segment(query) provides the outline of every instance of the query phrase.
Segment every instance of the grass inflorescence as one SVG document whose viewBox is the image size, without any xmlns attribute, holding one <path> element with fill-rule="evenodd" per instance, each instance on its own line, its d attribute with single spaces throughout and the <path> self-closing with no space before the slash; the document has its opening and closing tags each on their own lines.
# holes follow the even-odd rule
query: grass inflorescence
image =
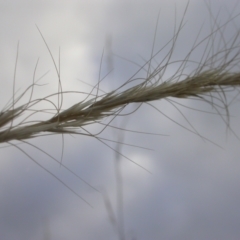
<svg viewBox="0 0 240 240">
<path fill-rule="evenodd" d="M 35 68 L 33 82 L 23 93 L 17 96 L 14 86 L 12 98 L 6 106 L 0 113 L 0 143 L 6 143 L 21 149 L 11 141 L 18 141 L 24 143 L 28 139 L 50 134 L 80 134 L 95 137 L 101 141 L 100 135 L 110 124 L 113 119 L 118 116 L 127 105 L 134 103 L 147 104 L 155 108 L 151 103 L 153 101 L 159 101 L 163 99 L 176 98 L 194 98 L 209 103 L 217 113 L 223 118 L 224 122 L 228 125 L 229 113 L 228 107 L 239 93 L 240 85 L 239 55 L 240 51 L 240 46 L 239 29 L 235 29 L 235 33 L 232 37 L 224 38 L 224 33 L 229 23 L 232 23 L 237 16 L 230 16 L 229 20 L 221 25 L 214 19 L 214 23 L 211 28 L 211 33 L 200 40 L 197 38 L 188 54 L 181 60 L 176 61 L 172 60 L 173 55 L 179 35 L 185 24 L 184 19 L 188 7 L 186 7 L 183 17 L 178 27 L 175 27 L 174 35 L 164 47 L 155 53 L 153 50 L 149 60 L 145 62 L 133 76 L 120 87 L 109 92 L 101 94 L 100 84 L 102 80 L 99 80 L 90 93 L 81 93 L 86 96 L 85 99 L 66 109 L 62 109 L 62 99 L 67 94 L 71 94 L 71 92 L 66 92 L 62 89 L 60 71 L 56 64 L 48 46 L 44 38 L 43 39 L 53 60 L 58 77 L 59 83 L 59 91 L 43 98 L 37 99 L 33 99 L 33 90 L 37 85 L 37 81 L 35 81 Z M 36 114 L 48 112 L 44 109 L 35 111 L 35 107 L 44 102 L 46 102 L 53 106 L 54 114 L 46 120 L 29 120 Z M 205 49 L 202 53 L 198 62 L 191 60 L 191 56 L 198 47 L 205 43 Z M 90 133 L 85 127 L 89 125 L 99 123 L 103 126 L 102 130 L 96 134 Z M 156 65 L 155 57 L 167 46 L 170 46 L 170 50 L 162 60 Z M 172 73 L 171 77 L 166 79 L 165 74 L 169 67 L 177 63 L 178 65 L 176 71 Z M 195 63 L 197 67 L 190 73 L 185 72 L 187 65 Z M 20 100 L 30 91 L 30 99 L 24 104 L 19 104 Z M 235 94 L 229 101 L 228 97 L 230 91 Z M 101 120 L 110 118 L 107 124 Z M 52 100 L 54 96 L 58 99 L 57 103 Z M 146 74 L 141 77 L 137 76 L 142 72 Z M 221 37 L 219 42 L 216 37 L 217 34 Z M 226 111 L 226 115 L 222 115 L 222 109 Z M 16 60 L 15 74 L 17 66 L 18 55 Z M 16 74 L 14 75 L 14 85 L 16 80 Z M 94 94 L 94 90 L 98 91 Z"/>
</svg>

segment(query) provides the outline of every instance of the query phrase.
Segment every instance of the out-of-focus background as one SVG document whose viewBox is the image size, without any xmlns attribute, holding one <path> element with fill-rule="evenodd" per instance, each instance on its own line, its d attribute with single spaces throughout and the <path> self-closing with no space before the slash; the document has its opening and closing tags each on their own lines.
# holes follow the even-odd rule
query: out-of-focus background
<svg viewBox="0 0 240 240">
<path fill-rule="evenodd" d="M 83 136 L 46 136 L 27 141 L 35 146 L 27 144 L 16 145 L 36 161 L 75 191 L 94 208 L 89 206 L 61 183 L 17 148 L 2 143 L 0 153 L 0 240 L 73 240 L 82 239 L 93 240 L 120 239 L 119 230 L 126 239 L 211 240 L 240 239 L 240 187 L 240 141 L 233 133 L 240 135 L 239 120 L 239 101 L 234 101 L 230 108 L 232 132 L 226 129 L 226 125 L 219 115 L 192 110 L 190 108 L 216 113 L 212 107 L 202 102 L 191 100 L 176 100 L 189 108 L 163 100 L 153 103 L 162 113 L 145 104 L 134 114 L 116 119 L 110 124 L 134 131 L 164 134 L 169 136 L 147 135 L 108 128 L 99 136 L 104 138 L 153 149 L 153 151 L 105 141 L 111 148 L 94 138 Z M 38 83 L 42 86 L 35 87 L 32 98 L 42 98 L 58 91 L 58 78 L 50 55 L 37 29 L 37 25 L 45 39 L 58 66 L 60 46 L 60 70 L 63 90 L 82 92 L 65 94 L 63 108 L 68 107 L 82 99 L 98 82 L 101 57 L 103 55 L 100 79 L 108 75 L 100 84 L 100 89 L 107 92 L 118 87 L 126 81 L 150 58 L 158 15 L 160 10 L 154 53 L 164 46 L 173 36 L 175 26 L 179 26 L 188 1 L 139 0 L 107 1 L 88 0 L 50 1 L 0 1 L 0 94 L 1 98 L 0 105 L 2 110 L 13 94 L 14 72 L 18 41 L 19 45 L 15 89 L 19 95 L 32 83 L 36 62 L 39 57 L 36 79 L 47 73 Z M 199 40 L 207 36 L 216 25 L 215 18 L 220 25 L 240 13 L 240 6 L 233 0 L 213 0 L 205 2 L 201 0 L 190 0 L 184 20 L 184 26 L 181 31 L 174 50 L 172 61 L 183 60 L 191 49 L 201 28 Z M 237 32 L 237 27 L 240 23 L 240 17 L 236 17 L 214 37 L 214 48 L 221 50 L 224 37 L 226 44 Z M 63 152 L 62 163 L 101 192 L 94 190 L 38 149 L 44 150 L 59 161 Z M 205 43 L 193 52 L 192 60 L 201 61 Z M 170 49 L 168 45 L 152 63 L 153 67 L 160 63 Z M 207 141 L 178 125 L 174 121 L 192 130 L 186 118 Z M 124 155 L 147 169 L 150 173 L 123 157 L 116 154 L 112 149 L 119 149 Z M 168 68 L 163 80 L 169 78 L 176 70 L 178 66 L 173 65 Z M 89 128 L 92 133 L 97 133 L 102 127 L 98 125 Z M 125 114 L 137 108 L 139 104 L 133 104 L 126 109 Z M 189 63 L 186 67 L 186 72 L 190 72 L 197 66 Z M 122 185 L 116 179 L 116 169 L 121 173 Z M 29 92 L 19 104 L 29 100 Z M 137 76 L 145 77 L 147 72 L 141 71 Z M 49 115 L 39 115 L 39 119 L 46 119 Z M 117 225 L 110 221 L 110 216 L 116 219 Z M 44 103 L 42 109 L 53 107 Z M 121 199 L 119 192 L 119 185 L 123 191 Z M 110 203 L 107 208 L 105 203 L 107 199 Z"/>
</svg>

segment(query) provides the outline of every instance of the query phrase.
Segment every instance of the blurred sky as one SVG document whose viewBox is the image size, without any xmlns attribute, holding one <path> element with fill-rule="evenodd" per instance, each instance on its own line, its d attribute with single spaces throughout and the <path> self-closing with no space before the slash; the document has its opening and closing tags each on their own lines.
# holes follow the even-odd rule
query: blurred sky
<svg viewBox="0 0 240 240">
<path fill-rule="evenodd" d="M 27 144 L 16 145 L 75 191 L 94 208 L 89 206 L 61 183 L 15 147 L 1 148 L 0 161 L 0 240 L 74 240 L 81 239 L 94 240 L 119 239 L 119 228 L 124 230 L 125 239 L 155 239 L 182 240 L 189 239 L 199 240 L 206 239 L 211 240 L 240 239 L 240 173 L 240 140 L 230 131 L 226 129 L 226 125 L 220 116 L 192 110 L 163 100 L 153 103 L 163 114 L 146 105 L 130 116 L 117 118 L 110 124 L 135 131 L 165 134 L 169 136 L 145 135 L 108 128 L 100 135 L 105 138 L 153 149 L 154 151 L 103 141 L 114 149 L 118 149 L 126 156 L 147 169 L 150 173 L 123 157 L 118 157 L 114 151 L 96 139 L 84 136 L 53 136 L 41 137 L 27 141 L 50 154 L 60 161 L 63 147 L 63 164 L 71 169 L 100 192 L 91 188 L 35 147 Z M 160 15 L 157 30 L 154 52 L 158 50 L 173 37 L 175 22 L 178 27 L 187 4 L 185 0 L 135 0 L 21 1 L 0 1 L 0 60 L 1 68 L 0 107 L 3 108 L 12 96 L 15 60 L 19 41 L 18 62 L 15 89 L 20 95 L 32 82 L 34 70 L 38 58 L 37 79 L 48 72 L 39 82 L 43 86 L 35 87 L 33 98 L 41 98 L 58 91 L 58 80 L 54 65 L 42 38 L 37 29 L 36 24 L 46 40 L 54 58 L 58 63 L 60 46 L 61 81 L 64 90 L 90 93 L 92 85 L 97 85 L 102 54 L 104 49 L 101 72 L 101 78 L 114 69 L 101 83 L 100 88 L 106 92 L 115 89 L 128 80 L 151 55 L 153 39 L 159 11 Z M 171 60 L 183 60 L 192 47 L 201 27 L 199 41 L 209 34 L 216 18 L 220 25 L 240 12 L 240 6 L 233 0 L 191 0 L 184 19 L 185 26 L 181 31 Z M 236 17 L 219 33 L 214 36 L 215 51 L 222 48 L 223 38 L 228 42 L 237 32 L 237 27 L 240 23 L 240 17 Z M 235 101 L 230 108 L 231 126 L 235 134 L 240 136 L 239 117 L 239 102 Z M 207 103 L 191 100 L 176 101 L 189 107 L 217 113 Z M 85 94 L 65 94 L 63 108 L 82 100 Z M 119 207 L 119 192 L 116 177 L 116 169 L 122 173 L 123 208 Z M 192 130 L 184 115 L 201 135 L 215 143 L 211 143 L 179 126 L 174 121 Z M 200 61 L 205 47 L 204 43 L 192 53 L 191 60 Z M 163 59 L 170 49 L 169 45 L 156 58 L 152 63 L 153 68 Z M 162 80 L 168 79 L 176 70 L 177 65 L 170 65 Z M 132 104 L 126 108 L 125 113 L 132 111 L 137 108 L 139 104 Z M 185 70 L 187 74 L 193 71 L 196 65 L 190 63 Z M 88 129 L 93 133 L 98 132 L 102 127 L 93 125 Z M 117 220 L 118 228 L 109 221 L 111 213 Z M 106 198 L 110 201 L 113 213 L 105 205 Z M 50 116 L 38 114 L 38 120 L 45 119 Z M 137 76 L 146 77 L 146 71 L 141 71 Z M 207 7 L 207 3 L 211 4 L 212 18 Z M 30 93 L 19 104 L 28 101 Z M 42 104 L 42 110 L 51 106 Z M 238 38 L 235 45 L 239 47 Z M 2 147 L 10 146 L 2 143 Z"/>
</svg>

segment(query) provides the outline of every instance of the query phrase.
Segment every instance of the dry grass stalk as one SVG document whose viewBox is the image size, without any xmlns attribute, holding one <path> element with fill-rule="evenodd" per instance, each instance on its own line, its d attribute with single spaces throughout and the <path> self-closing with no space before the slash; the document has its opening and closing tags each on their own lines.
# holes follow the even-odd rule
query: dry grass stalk
<svg viewBox="0 0 240 240">
<path fill-rule="evenodd" d="M 154 54 L 152 53 L 149 61 L 139 68 L 135 75 L 120 87 L 111 92 L 99 95 L 100 80 L 89 94 L 83 93 L 87 95 L 86 99 L 64 110 L 62 108 L 63 96 L 72 92 L 62 92 L 60 73 L 53 60 L 59 79 L 59 92 L 40 99 L 32 99 L 33 95 L 33 90 L 37 85 L 34 69 L 33 84 L 28 87 L 18 98 L 13 86 L 13 96 L 7 105 L 0 113 L 0 143 L 6 143 L 17 148 L 41 167 L 87 203 L 83 198 L 70 188 L 61 180 L 40 164 L 26 152 L 16 144 L 11 142 L 15 140 L 27 144 L 44 153 L 55 161 L 59 163 L 56 159 L 36 146 L 24 140 L 50 134 L 80 134 L 95 137 L 104 144 L 116 151 L 104 142 L 106 140 L 97 136 L 107 127 L 110 126 L 111 120 L 120 115 L 121 111 L 128 105 L 132 103 L 146 103 L 152 106 L 149 102 L 163 99 L 174 98 L 195 98 L 209 103 L 222 118 L 228 127 L 229 114 L 228 107 L 237 96 L 240 88 L 239 54 L 240 52 L 239 31 L 237 28 L 233 37 L 228 37 L 228 41 L 223 36 L 228 24 L 233 22 L 235 17 L 231 17 L 226 23 L 220 26 L 215 18 L 211 29 L 211 33 L 200 41 L 196 40 L 191 50 L 183 60 L 177 61 L 172 61 L 172 57 L 179 34 L 183 27 L 183 17 L 173 37 L 161 50 Z M 185 73 L 186 65 L 194 63 L 190 58 L 192 53 L 202 44 L 206 45 L 199 62 L 194 62 L 198 66 L 191 74 Z M 43 113 L 50 113 L 50 109 L 35 110 L 38 105 L 46 102 L 53 106 L 54 116 L 46 120 L 34 121 L 30 119 L 36 114 Z M 96 134 L 93 134 L 86 130 L 85 126 L 98 123 L 104 125 L 103 130 Z M 156 57 L 163 49 L 170 45 L 170 49 L 168 53 L 155 68 L 153 63 Z M 169 79 L 164 79 L 169 66 L 178 63 L 177 69 Z M 20 105 L 19 103 L 28 92 L 30 92 L 30 99 L 26 104 Z M 72 171 L 62 164 L 62 166 L 90 186 L 90 185 Z M 146 77 L 138 78 L 137 75 L 142 71 L 146 71 Z M 112 117 L 108 124 L 103 124 L 102 119 Z M 236 96 L 231 96 L 230 102 L 228 102 L 228 96 L 229 91 L 233 92 Z M 54 96 L 58 98 L 57 104 L 51 100 Z M 131 83 L 137 82 L 139 83 L 126 89 Z M 223 108 L 226 112 L 227 119 L 221 112 Z M 191 126 L 194 133 L 200 136 L 198 132 Z M 97 95 L 93 94 L 94 89 L 97 89 Z M 119 152 L 118 152 L 117 153 L 134 162 Z M 52 54 L 46 44 L 52 58 Z M 14 86 L 16 74 L 14 74 Z M 216 40 L 219 34 L 220 39 Z M 83 129 L 83 133 L 78 131 Z"/>
<path fill-rule="evenodd" d="M 54 95 L 62 96 L 66 93 L 62 91 L 42 99 L 31 100 L 27 103 L 21 106 L 16 107 L 19 100 L 30 90 L 35 86 L 35 82 L 20 96 L 17 99 L 14 92 L 12 101 L 0 114 L 0 143 L 6 143 L 15 140 L 23 140 L 35 137 L 45 133 L 64 134 L 75 133 L 80 134 L 77 130 L 82 128 L 87 125 L 99 122 L 104 118 L 117 116 L 122 109 L 129 104 L 134 103 L 146 103 L 163 99 L 172 98 L 188 98 L 192 97 L 204 100 L 206 96 L 211 96 L 209 103 L 216 108 L 219 106 L 213 100 L 220 101 L 222 105 L 227 111 L 228 103 L 225 95 L 229 89 L 239 89 L 240 85 L 240 71 L 233 72 L 233 68 L 238 67 L 239 62 L 238 55 L 240 51 L 239 36 L 239 31 L 237 30 L 235 35 L 228 43 L 223 37 L 223 33 L 228 23 L 234 20 L 234 17 L 220 27 L 216 22 L 210 35 L 195 44 L 185 59 L 180 62 L 180 66 L 170 79 L 163 81 L 164 74 L 169 66 L 176 62 L 170 62 L 179 33 L 183 26 L 183 18 L 174 36 L 168 44 L 172 44 L 171 49 L 162 62 L 151 72 L 153 59 L 160 51 L 151 56 L 150 60 L 144 64 L 136 74 L 141 70 L 147 68 L 147 76 L 143 80 L 138 78 L 134 79 L 134 76 L 119 88 L 115 90 L 97 97 L 90 92 L 85 100 L 80 102 L 65 110 L 63 110 L 55 104 L 48 99 Z M 54 116 L 47 120 L 34 123 L 23 121 L 15 125 L 14 120 L 21 117 L 33 107 L 43 101 L 48 101 L 55 106 L 56 112 Z M 191 74 L 185 76 L 184 70 L 190 59 L 191 53 L 204 42 L 207 42 L 206 47 L 196 70 Z M 222 49 L 218 48 L 216 52 L 208 49 L 214 45 L 216 34 L 220 34 L 222 38 Z M 134 81 L 142 81 L 142 82 L 121 92 L 121 88 Z M 26 119 L 39 111 L 31 113 Z M 99 83 L 94 87 L 99 88 Z M 220 46 L 219 41 L 216 45 Z M 89 101 L 88 97 L 92 97 Z"/>
<path fill-rule="evenodd" d="M 122 92 L 118 93 L 114 91 L 102 96 L 100 100 L 93 98 L 89 100 L 78 103 L 69 108 L 58 113 L 53 117 L 51 119 L 34 124 L 23 126 L 19 125 L 10 127 L 5 130 L 0 132 L 0 143 L 7 142 L 14 140 L 22 140 L 34 137 L 43 132 L 56 133 L 72 133 L 76 132 L 71 128 L 80 128 L 86 125 L 94 123 L 106 117 L 117 115 L 119 109 L 131 103 L 144 103 L 154 101 L 171 97 L 176 98 L 186 98 L 193 97 L 202 99 L 208 93 L 218 93 L 222 94 L 229 89 L 240 87 L 240 73 L 236 73 L 224 72 L 221 68 L 202 72 L 198 72 L 192 76 L 188 76 L 184 80 L 177 82 L 168 82 L 149 84 L 154 75 L 150 75 L 144 82 Z M 11 123 L 14 119 L 22 115 L 30 107 L 36 103 L 34 101 L 13 109 L 9 109 L 0 113 L 0 127 L 2 128 L 6 125 Z"/>
</svg>

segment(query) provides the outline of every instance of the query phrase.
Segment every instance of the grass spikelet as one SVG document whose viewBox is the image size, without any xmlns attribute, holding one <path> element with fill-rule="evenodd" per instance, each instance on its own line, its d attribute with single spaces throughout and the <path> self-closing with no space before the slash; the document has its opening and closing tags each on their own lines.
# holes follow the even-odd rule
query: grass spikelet
<svg viewBox="0 0 240 240">
<path fill-rule="evenodd" d="M 93 124 L 100 121 L 104 118 L 110 117 L 118 115 L 119 110 L 132 103 L 146 103 L 163 99 L 172 98 L 197 98 L 202 100 L 209 94 L 217 93 L 223 96 L 214 100 L 224 101 L 224 96 L 226 92 L 240 87 L 240 73 L 236 72 L 231 72 L 226 69 L 238 58 L 234 57 L 226 66 L 226 63 L 218 67 L 204 71 L 197 71 L 190 75 L 179 81 L 172 79 L 166 81 L 162 81 L 162 77 L 153 83 L 151 82 L 169 66 L 160 67 L 156 68 L 143 82 L 123 91 L 115 90 L 101 96 L 93 98 L 89 100 L 80 102 L 65 110 L 58 111 L 56 115 L 48 120 L 32 124 L 27 124 L 24 122 L 15 126 L 13 125 L 0 132 L 0 143 L 8 142 L 14 140 L 23 140 L 35 137 L 42 133 L 53 133 L 70 134 L 77 133 L 75 129 L 80 129 L 86 125 Z M 0 126 L 2 130 L 8 124 L 10 124 L 34 105 L 42 101 L 46 101 L 46 99 L 35 100 L 24 105 L 12 109 L 10 108 L 0 113 Z M 175 78 L 178 79 L 181 77 L 176 75 Z M 215 104 L 213 101 L 211 104 Z"/>
<path fill-rule="evenodd" d="M 7 105 L 0 113 L 0 143 L 9 143 L 14 140 L 24 142 L 25 140 L 50 134 L 80 134 L 95 137 L 101 142 L 101 138 L 97 136 L 104 131 L 115 117 L 119 116 L 122 110 L 128 105 L 134 103 L 147 104 L 157 109 L 151 105 L 152 101 L 168 100 L 170 98 L 194 98 L 209 103 L 222 118 L 228 127 L 229 115 L 228 106 L 234 98 L 229 102 L 227 96 L 230 91 L 237 94 L 234 90 L 239 91 L 240 85 L 239 56 L 240 50 L 239 35 L 240 31 L 236 29 L 234 36 L 224 39 L 224 32 L 228 25 L 238 16 L 230 17 L 228 21 L 221 25 L 217 23 L 217 19 L 213 19 L 214 23 L 211 27 L 211 33 L 199 41 L 197 37 L 189 53 L 181 60 L 176 61 L 172 60 L 173 55 L 179 35 L 184 26 L 184 19 L 188 6 L 187 6 L 178 27 L 175 26 L 174 35 L 160 50 L 154 53 L 154 47 L 156 40 L 156 32 L 150 59 L 145 62 L 133 76 L 120 87 L 107 93 L 103 91 L 99 88 L 101 82 L 100 78 L 90 93 L 78 92 L 85 95 L 85 100 L 81 101 L 66 109 L 62 109 L 62 105 L 64 96 L 75 92 L 65 92 L 62 88 L 61 82 L 60 69 L 55 62 L 52 54 L 43 35 L 38 28 L 41 35 L 54 64 L 58 79 L 58 86 L 59 92 L 50 95 L 40 99 L 33 99 L 33 89 L 38 86 L 35 76 L 38 63 L 36 65 L 33 76 L 33 83 L 21 94 L 17 97 L 15 90 L 16 73 L 17 69 L 18 51 L 17 54 L 14 75 L 14 79 L 13 96 Z M 97 123 L 104 126 L 98 134 L 93 134 L 86 130 L 85 126 Z M 191 56 L 203 43 L 205 48 L 198 62 L 191 60 Z M 52 113 L 54 111 L 53 116 L 44 120 L 31 120 L 36 114 L 43 113 Z M 156 64 L 156 57 L 170 45 L 170 49 L 161 62 Z M 165 74 L 171 66 L 177 64 L 177 69 L 170 77 L 166 78 Z M 24 104 L 19 106 L 19 101 L 30 91 L 30 100 Z M 51 105 L 52 109 L 38 110 L 36 107 L 46 102 Z M 196 64 L 195 70 L 190 73 L 186 72 L 187 64 Z M 108 124 L 103 124 L 102 120 L 106 118 L 110 118 Z M 226 120 L 221 112 L 223 108 L 226 112 Z M 215 43 L 217 33 L 221 38 Z M 145 72 L 145 76 L 138 76 L 141 72 Z M 53 97 L 57 97 L 57 103 L 52 100 Z M 94 89 L 97 89 L 97 93 L 93 95 Z M 194 130 L 193 132 L 200 136 L 191 125 Z M 98 93 L 104 92 L 102 95 Z"/>
</svg>

